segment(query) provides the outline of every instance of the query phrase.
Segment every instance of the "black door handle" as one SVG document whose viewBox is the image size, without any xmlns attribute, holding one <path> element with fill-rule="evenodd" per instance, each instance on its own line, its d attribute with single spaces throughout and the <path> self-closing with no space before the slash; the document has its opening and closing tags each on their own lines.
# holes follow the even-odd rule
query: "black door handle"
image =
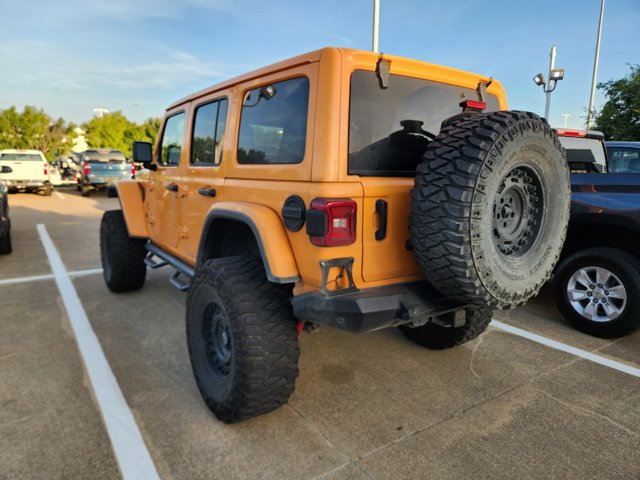
<svg viewBox="0 0 640 480">
<path fill-rule="evenodd" d="M 210 188 L 204 187 L 198 190 L 198 193 L 204 196 L 213 197 L 217 196 L 216 195 L 216 191 L 214 188 Z"/>
<path fill-rule="evenodd" d="M 174 183 L 170 184 L 167 184 L 165 188 L 170 191 L 175 192 L 177 192 L 179 189 L 178 185 Z"/>
<path fill-rule="evenodd" d="M 378 199 L 376 202 L 376 212 L 379 218 L 380 222 L 378 230 L 375 233 L 375 239 L 379 241 L 385 239 L 387 232 L 387 225 L 388 203 L 384 200 Z"/>
</svg>

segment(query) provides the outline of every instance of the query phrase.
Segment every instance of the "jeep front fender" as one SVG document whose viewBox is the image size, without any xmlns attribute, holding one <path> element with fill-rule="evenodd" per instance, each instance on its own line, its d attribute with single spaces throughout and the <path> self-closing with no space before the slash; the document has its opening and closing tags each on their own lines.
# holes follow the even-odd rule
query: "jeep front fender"
<svg viewBox="0 0 640 480">
<path fill-rule="evenodd" d="M 278 214 L 271 209 L 265 206 L 248 202 L 218 202 L 210 209 L 205 220 L 198 254 L 198 265 L 207 260 L 204 249 L 223 236 L 224 232 L 216 231 L 215 222 L 221 220 L 229 220 L 245 224 L 253 233 L 263 261 L 268 281 L 276 283 L 292 283 L 300 280 L 300 276 L 288 237 Z"/>
<path fill-rule="evenodd" d="M 118 181 L 116 185 L 118 196 L 125 220 L 129 236 L 139 238 L 148 238 L 148 232 L 145 217 L 143 191 L 139 181 L 131 180 L 125 180 L 123 181 Z"/>
</svg>

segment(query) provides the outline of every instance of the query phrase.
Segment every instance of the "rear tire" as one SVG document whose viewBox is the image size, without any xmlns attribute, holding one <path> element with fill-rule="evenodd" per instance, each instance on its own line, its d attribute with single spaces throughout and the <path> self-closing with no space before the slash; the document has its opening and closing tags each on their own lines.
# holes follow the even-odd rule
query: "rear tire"
<svg viewBox="0 0 640 480">
<path fill-rule="evenodd" d="M 87 185 L 81 185 L 81 195 L 84 197 L 89 197 L 91 193 L 91 187 Z"/>
<path fill-rule="evenodd" d="M 114 187 L 107 187 L 106 192 L 106 196 L 109 198 L 113 198 L 118 197 L 117 189 Z"/>
<path fill-rule="evenodd" d="M 103 275 L 108 288 L 114 293 L 118 293 L 138 290 L 144 285 L 146 274 L 146 267 L 144 260 L 146 253 L 146 239 L 136 239 L 129 237 L 124 217 L 121 210 L 110 210 L 103 214 L 100 230 L 100 244 Z"/>
<path fill-rule="evenodd" d="M 555 274 L 553 284 L 554 295 L 557 306 L 564 317 L 575 328 L 588 334 L 603 338 L 614 338 L 626 335 L 640 328 L 640 260 L 626 251 L 611 248 L 599 247 L 584 250 L 573 254 L 562 261 Z"/>
<path fill-rule="evenodd" d="M 290 302 L 291 287 L 268 283 L 261 258 L 249 256 L 236 256 L 208 261 L 197 269 L 188 293 L 186 316 L 188 346 L 195 380 L 205 402 L 218 419 L 230 424 L 275 410 L 287 402 L 294 389 L 298 371 L 299 351 L 296 326 Z"/>
<path fill-rule="evenodd" d="M 463 344 L 477 337 L 485 331 L 492 319 L 493 310 L 485 308 L 470 307 L 465 310 L 467 316 L 465 325 L 456 328 L 450 327 L 446 327 L 433 323 L 428 323 L 419 327 L 410 327 L 406 324 L 399 327 L 408 338 L 414 342 L 426 348 L 438 350 L 449 348 Z"/>
<path fill-rule="evenodd" d="M 45 197 L 46 196 L 51 196 L 52 194 L 53 189 L 52 185 L 49 184 L 45 186 L 42 191 Z"/>
<path fill-rule="evenodd" d="M 2 238 L 0 240 L 0 254 L 10 254 L 12 251 L 11 233 L 8 229 L 6 235 Z"/>
<path fill-rule="evenodd" d="M 535 294 L 549 278 L 558 258 L 564 241 L 569 215 L 569 175 L 564 152 L 555 133 L 544 120 L 529 112 L 495 112 L 467 117 L 448 126 L 430 143 L 417 173 L 410 212 L 410 234 L 417 260 L 430 283 L 440 291 L 465 303 L 496 308 L 511 308 L 524 303 Z"/>
</svg>

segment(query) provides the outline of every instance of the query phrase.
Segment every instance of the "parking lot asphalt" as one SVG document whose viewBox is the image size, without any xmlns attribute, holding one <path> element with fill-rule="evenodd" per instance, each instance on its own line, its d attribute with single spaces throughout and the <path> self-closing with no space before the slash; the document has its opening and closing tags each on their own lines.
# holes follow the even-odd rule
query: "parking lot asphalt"
<svg viewBox="0 0 640 480">
<path fill-rule="evenodd" d="M 117 479 L 123 474 L 69 320 L 69 313 L 54 278 L 24 279 L 53 273 L 36 226 L 43 223 L 67 271 L 84 273 L 70 278 L 145 443 L 159 477 L 166 479 L 415 479 L 539 479 L 640 479 L 640 378 L 493 327 L 476 340 L 448 351 L 430 351 L 411 343 L 395 328 L 357 336 L 325 327 L 301 336 L 300 374 L 290 403 L 273 413 L 235 425 L 220 423 L 205 407 L 193 379 L 186 346 L 184 319 L 185 295 L 169 285 L 170 270 L 152 270 L 142 291 L 117 295 L 110 293 L 96 269 L 100 268 L 98 227 L 103 210 L 118 208 L 118 201 L 98 194 L 86 199 L 71 191 L 58 191 L 51 197 L 23 193 L 10 196 L 14 253 L 0 257 L 0 478 L 68 478 Z M 494 314 L 502 322 L 631 367 L 640 369 L 640 332 L 617 341 L 593 338 L 571 329 L 557 313 L 548 288 L 525 307 Z"/>
</svg>

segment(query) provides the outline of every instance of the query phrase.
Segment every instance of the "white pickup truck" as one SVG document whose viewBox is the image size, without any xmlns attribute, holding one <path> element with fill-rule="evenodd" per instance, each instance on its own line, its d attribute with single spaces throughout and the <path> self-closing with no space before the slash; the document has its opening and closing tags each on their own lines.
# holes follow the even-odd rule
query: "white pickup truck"
<svg viewBox="0 0 640 480">
<path fill-rule="evenodd" d="M 0 150 L 0 166 L 7 166 L 13 169 L 11 173 L 2 174 L 2 179 L 10 192 L 21 191 L 41 191 L 47 196 L 51 195 L 53 186 L 50 181 L 50 175 L 51 167 L 45 158 L 42 152 L 37 150 L 25 150 L 10 149 L 6 150 Z"/>
</svg>

